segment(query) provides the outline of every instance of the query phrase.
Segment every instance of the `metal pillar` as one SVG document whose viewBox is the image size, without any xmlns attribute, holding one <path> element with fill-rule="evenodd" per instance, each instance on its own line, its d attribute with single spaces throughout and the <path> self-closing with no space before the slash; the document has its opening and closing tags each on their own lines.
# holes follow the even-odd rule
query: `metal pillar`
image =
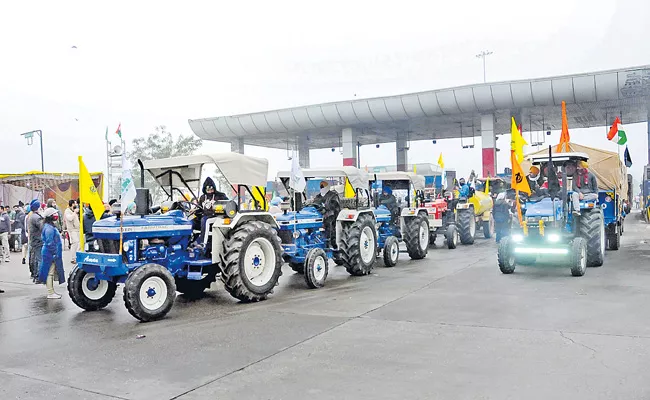
<svg viewBox="0 0 650 400">
<path fill-rule="evenodd" d="M 232 141 L 231 142 L 231 152 L 242 154 L 244 154 L 244 140 L 243 138 L 239 138 Z"/>
<path fill-rule="evenodd" d="M 482 162 L 483 168 L 482 172 L 484 177 L 491 176 L 496 176 L 496 144 L 494 128 L 495 123 L 493 114 L 486 115 L 481 115 L 481 127 L 482 149 Z"/>
<path fill-rule="evenodd" d="M 358 154 L 357 150 L 358 140 L 359 131 L 354 128 L 343 128 L 341 134 L 341 140 L 343 155 L 343 166 L 352 166 L 356 167 L 358 164 Z"/>
<path fill-rule="evenodd" d="M 396 142 L 396 161 L 397 171 L 406 171 L 408 166 L 408 154 L 407 141 L 405 136 L 398 135 Z"/>
<path fill-rule="evenodd" d="M 308 143 L 304 138 L 299 138 L 297 142 L 299 162 L 300 168 L 310 168 L 310 151 Z"/>
</svg>

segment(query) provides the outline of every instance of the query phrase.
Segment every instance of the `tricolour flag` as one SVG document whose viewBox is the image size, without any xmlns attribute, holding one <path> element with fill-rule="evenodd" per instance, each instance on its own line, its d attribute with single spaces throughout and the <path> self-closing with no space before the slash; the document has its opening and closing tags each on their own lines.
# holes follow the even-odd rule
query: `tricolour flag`
<svg viewBox="0 0 650 400">
<path fill-rule="evenodd" d="M 121 126 L 121 122 L 120 124 L 119 122 L 118 127 L 115 133 L 121 138 L 122 138 Z"/>
<path fill-rule="evenodd" d="M 612 126 L 611 126 L 607 136 L 608 140 L 615 140 L 618 145 L 624 145 L 627 141 L 627 137 L 624 129 L 618 116 L 617 116 L 614 121 Z"/>
<path fill-rule="evenodd" d="M 306 181 L 303 174 L 299 164 L 298 155 L 294 153 L 292 159 L 291 173 L 290 186 L 293 189 L 297 192 L 303 192 L 306 186 Z"/>
<path fill-rule="evenodd" d="M 136 189 L 132 178 L 131 171 L 131 165 L 123 152 L 122 157 L 122 171 L 121 194 L 121 213 L 124 215 L 130 204 L 135 201 L 136 197 Z"/>
<path fill-rule="evenodd" d="M 104 212 L 104 206 L 96 187 L 83 161 L 81 156 L 78 157 L 79 165 L 79 199 L 82 204 L 89 204 L 91 208 L 96 220 L 100 220 L 102 215 Z"/>
</svg>

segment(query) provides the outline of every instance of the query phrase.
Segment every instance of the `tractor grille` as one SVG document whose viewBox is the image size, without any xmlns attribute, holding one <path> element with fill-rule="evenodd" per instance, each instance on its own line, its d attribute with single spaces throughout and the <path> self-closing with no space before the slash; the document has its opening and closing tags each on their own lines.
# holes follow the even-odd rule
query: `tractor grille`
<svg viewBox="0 0 650 400">
<path fill-rule="evenodd" d="M 99 239 L 101 240 L 98 240 L 99 247 L 99 251 L 102 253 L 107 254 L 118 254 L 119 252 L 119 240 Z"/>
<path fill-rule="evenodd" d="M 278 233 L 279 236 L 282 244 L 293 244 L 293 231 L 289 230 L 280 230 Z"/>
</svg>

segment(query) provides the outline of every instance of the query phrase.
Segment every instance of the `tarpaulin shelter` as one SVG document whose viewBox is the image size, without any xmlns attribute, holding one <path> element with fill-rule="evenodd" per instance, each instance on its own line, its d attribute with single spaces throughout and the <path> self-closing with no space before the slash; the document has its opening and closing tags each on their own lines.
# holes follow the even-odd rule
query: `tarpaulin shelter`
<svg viewBox="0 0 650 400">
<path fill-rule="evenodd" d="M 79 198 L 79 173 L 59 173 L 35 171 L 30 172 L 15 174 L 0 174 L 0 204 L 12 206 L 18 204 L 19 200 L 27 204 L 33 199 L 37 198 L 42 201 L 52 198 L 56 200 L 60 208 L 67 207 L 68 200 Z M 95 185 L 98 189 L 98 193 L 103 194 L 103 173 L 99 172 L 93 172 L 91 176 Z"/>
<path fill-rule="evenodd" d="M 580 152 L 585 153 L 589 156 L 588 167 L 589 171 L 594 173 L 598 181 L 598 186 L 600 190 L 616 190 L 621 199 L 627 199 L 628 195 L 627 170 L 618 153 L 590 147 L 574 143 L 568 143 L 568 152 Z M 548 155 L 548 148 L 543 149 L 526 155 L 524 161 L 520 164 L 526 173 L 531 165 L 529 159 L 534 156 L 539 156 Z M 557 146 L 552 146 L 552 154 L 562 154 L 555 152 Z"/>
</svg>

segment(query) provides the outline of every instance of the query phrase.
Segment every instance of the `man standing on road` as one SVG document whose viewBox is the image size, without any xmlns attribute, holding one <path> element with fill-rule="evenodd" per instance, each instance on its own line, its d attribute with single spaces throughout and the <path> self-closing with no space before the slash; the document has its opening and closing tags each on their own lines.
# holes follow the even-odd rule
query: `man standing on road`
<svg viewBox="0 0 650 400">
<path fill-rule="evenodd" d="M 0 206 L 1 209 L 0 214 L 0 252 L 1 250 L 0 259 L 6 262 L 10 262 L 9 251 L 9 235 L 11 231 L 11 220 L 8 213 L 8 207 Z"/>
<path fill-rule="evenodd" d="M 62 216 L 60 211 L 57 206 L 55 199 L 51 198 L 47 200 L 47 208 L 52 208 L 56 210 L 58 215 L 58 218 L 56 222 L 55 220 L 55 227 L 59 230 L 57 231 L 62 232 L 63 228 L 62 221 Z"/>
<path fill-rule="evenodd" d="M 72 265 L 76 263 L 76 252 L 79 251 L 80 235 L 80 224 L 79 209 L 78 205 L 75 200 L 69 200 L 69 207 L 65 209 L 64 216 L 64 227 L 67 231 L 69 236 L 71 247 L 71 251 L 73 252 L 73 256 L 71 261 Z"/>
<path fill-rule="evenodd" d="M 30 203 L 30 208 L 32 212 L 28 221 L 29 243 L 29 263 L 30 271 L 33 281 L 36 283 L 38 279 L 38 271 L 41 260 L 41 252 L 43 244 L 42 237 L 43 219 L 41 209 L 41 203 L 36 199 Z"/>
<path fill-rule="evenodd" d="M 43 212 L 44 222 L 42 232 L 42 249 L 41 260 L 39 267 L 38 281 L 46 283 L 47 291 L 47 299 L 60 299 L 62 296 L 54 291 L 53 283 L 55 275 L 59 284 L 63 284 L 65 279 L 62 256 L 62 243 L 61 236 L 58 230 L 55 226 L 59 218 L 58 211 L 54 208 L 48 208 Z"/>
</svg>

